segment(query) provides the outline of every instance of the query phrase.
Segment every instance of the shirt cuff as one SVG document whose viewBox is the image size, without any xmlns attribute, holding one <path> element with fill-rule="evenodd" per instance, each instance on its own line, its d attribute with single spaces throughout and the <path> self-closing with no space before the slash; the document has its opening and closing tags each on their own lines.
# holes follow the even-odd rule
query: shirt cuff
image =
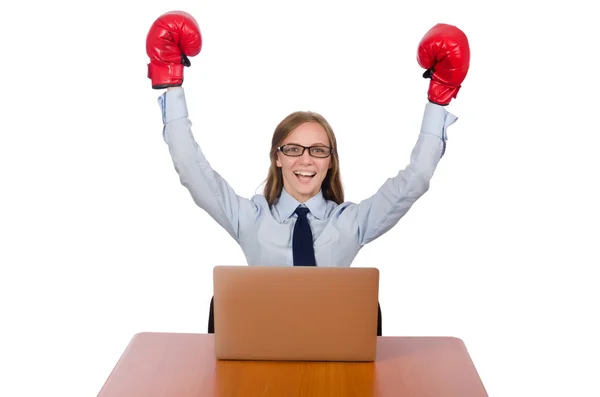
<svg viewBox="0 0 600 397">
<path fill-rule="evenodd" d="M 429 102 L 426 105 L 421 128 L 421 132 L 431 134 L 439 137 L 445 141 L 448 139 L 447 134 L 447 128 L 455 122 L 458 118 L 458 117 L 449 112 L 443 106 Z"/>
<path fill-rule="evenodd" d="M 166 124 L 174 120 L 188 117 L 188 113 L 184 90 L 183 87 L 178 87 L 167 91 L 160 96 L 157 100 L 161 110 L 163 124 Z"/>
<path fill-rule="evenodd" d="M 446 110 L 443 106 L 429 102 L 426 105 L 420 133 L 430 134 L 439 137 L 442 142 L 442 151 L 440 157 L 444 156 L 446 149 L 446 142 L 448 139 L 447 132 L 447 128 L 455 122 L 459 118 Z"/>
</svg>

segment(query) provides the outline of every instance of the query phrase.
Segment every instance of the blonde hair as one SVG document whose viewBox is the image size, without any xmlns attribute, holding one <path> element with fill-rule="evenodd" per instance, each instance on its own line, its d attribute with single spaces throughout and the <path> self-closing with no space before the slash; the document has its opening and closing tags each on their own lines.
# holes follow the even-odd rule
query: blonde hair
<svg viewBox="0 0 600 397">
<path fill-rule="evenodd" d="M 344 201 L 344 194 L 339 167 L 339 160 L 335 135 L 331 127 L 324 117 L 315 112 L 305 111 L 297 111 L 289 115 L 278 124 L 273 134 L 270 155 L 271 162 L 263 193 L 270 207 L 278 200 L 283 188 L 283 178 L 281 169 L 276 165 L 278 147 L 281 146 L 286 137 L 290 134 L 300 125 L 307 122 L 318 122 L 325 130 L 329 140 L 329 144 L 333 149 L 331 156 L 331 165 L 321 186 L 324 198 L 340 204 Z"/>
</svg>

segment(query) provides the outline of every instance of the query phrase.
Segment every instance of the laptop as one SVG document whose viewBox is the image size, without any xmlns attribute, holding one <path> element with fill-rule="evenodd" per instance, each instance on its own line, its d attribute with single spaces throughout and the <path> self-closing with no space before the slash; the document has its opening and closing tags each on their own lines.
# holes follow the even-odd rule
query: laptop
<svg viewBox="0 0 600 397">
<path fill-rule="evenodd" d="M 214 295 L 214 342 L 216 358 L 220 360 L 318 361 L 359 362 L 372 362 L 376 359 L 379 271 L 375 268 L 248 266 L 216 266 L 213 271 Z"/>
</svg>

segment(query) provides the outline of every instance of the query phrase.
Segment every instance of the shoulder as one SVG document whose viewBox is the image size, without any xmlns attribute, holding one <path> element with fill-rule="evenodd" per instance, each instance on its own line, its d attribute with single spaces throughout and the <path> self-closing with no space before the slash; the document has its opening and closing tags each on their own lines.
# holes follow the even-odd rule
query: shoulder
<svg viewBox="0 0 600 397">
<path fill-rule="evenodd" d="M 338 217 L 343 214 L 350 215 L 356 213 L 357 203 L 350 201 L 345 201 L 339 204 L 331 200 L 327 200 L 327 212 L 330 216 L 334 216 Z"/>
<path fill-rule="evenodd" d="M 255 194 L 249 199 L 255 204 L 261 206 L 267 206 L 268 208 L 268 203 L 266 197 L 262 194 Z"/>
<path fill-rule="evenodd" d="M 265 210 L 268 211 L 270 208 L 269 204 L 266 198 L 263 194 L 254 194 L 249 200 L 258 211 L 261 212 Z"/>
</svg>

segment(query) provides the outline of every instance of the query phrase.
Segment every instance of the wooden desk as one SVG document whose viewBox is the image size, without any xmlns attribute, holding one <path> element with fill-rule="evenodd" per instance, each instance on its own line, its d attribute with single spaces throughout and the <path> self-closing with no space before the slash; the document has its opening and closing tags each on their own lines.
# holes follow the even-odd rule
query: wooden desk
<svg viewBox="0 0 600 397">
<path fill-rule="evenodd" d="M 134 336 L 99 393 L 98 397 L 234 397 L 238 396 L 285 397 L 309 396 L 314 397 L 374 396 L 431 397 L 487 397 L 486 391 L 463 343 L 460 339 L 446 337 L 379 337 L 377 361 L 373 363 L 292 362 L 217 361 L 214 357 L 213 334 L 145 333 Z"/>
</svg>

